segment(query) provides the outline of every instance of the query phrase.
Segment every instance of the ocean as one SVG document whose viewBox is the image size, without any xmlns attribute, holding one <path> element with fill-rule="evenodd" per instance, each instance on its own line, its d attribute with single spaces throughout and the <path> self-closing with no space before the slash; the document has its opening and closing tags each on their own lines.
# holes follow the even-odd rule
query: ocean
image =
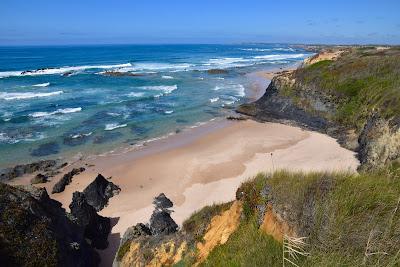
<svg viewBox="0 0 400 267">
<path fill-rule="evenodd" d="M 26 163 L 48 158 L 66 158 L 76 155 L 88 155 L 99 154 L 120 147 L 141 145 L 145 141 L 176 133 L 219 117 L 227 116 L 238 105 L 249 100 L 246 94 L 250 84 L 247 74 L 255 71 L 282 68 L 302 60 L 310 54 L 302 49 L 280 44 L 245 44 L 241 45 L 108 45 L 96 46 L 0 47 L 0 167 Z"/>
</svg>

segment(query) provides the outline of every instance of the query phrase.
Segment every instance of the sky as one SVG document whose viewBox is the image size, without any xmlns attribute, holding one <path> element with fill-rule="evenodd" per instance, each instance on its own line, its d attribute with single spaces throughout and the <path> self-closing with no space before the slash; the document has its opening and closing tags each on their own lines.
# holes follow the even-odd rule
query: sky
<svg viewBox="0 0 400 267">
<path fill-rule="evenodd" d="M 273 0 L 126 0 L 34 0 L 0 0 L 0 45 L 58 45 L 81 44 L 136 44 L 197 43 L 240 43 L 247 42 L 292 43 L 360 44 L 400 44 L 400 0 L 287 0 L 283 1 Z"/>
</svg>

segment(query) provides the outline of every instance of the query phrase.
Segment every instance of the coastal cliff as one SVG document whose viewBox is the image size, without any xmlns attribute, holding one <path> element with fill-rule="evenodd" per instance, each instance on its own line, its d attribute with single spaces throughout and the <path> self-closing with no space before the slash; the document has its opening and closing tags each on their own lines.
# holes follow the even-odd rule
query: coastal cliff
<svg viewBox="0 0 400 267">
<path fill-rule="evenodd" d="M 256 102 L 239 106 L 238 112 L 252 117 L 256 120 L 279 122 L 296 125 L 328 134 L 336 138 L 341 145 L 357 152 L 361 163 L 358 173 L 307 173 L 280 171 L 272 174 L 261 174 L 242 184 L 236 192 L 236 198 L 233 202 L 205 207 L 188 218 L 177 232 L 155 237 L 145 234 L 138 234 L 122 242 L 114 262 L 114 266 L 199 266 L 280 266 L 293 263 L 299 266 L 397 266 L 400 262 L 399 254 L 400 240 L 400 170 L 398 162 L 400 154 L 400 112 L 399 108 L 400 92 L 400 49 L 395 47 L 390 48 L 372 47 L 325 47 L 318 54 L 306 60 L 301 67 L 293 71 L 283 71 L 273 78 L 264 95 Z M 138 227 L 135 232 L 142 233 Z"/>
<path fill-rule="evenodd" d="M 328 134 L 336 138 L 344 147 L 358 152 L 359 159 L 361 163 L 361 169 L 371 169 L 384 166 L 400 157 L 400 51 L 399 47 L 385 48 L 380 47 L 342 48 L 336 48 L 326 49 L 305 61 L 303 65 L 294 71 L 283 71 L 273 78 L 263 97 L 253 103 L 241 105 L 238 109 L 239 113 L 249 115 L 260 121 L 278 121 L 286 123 L 292 123 Z"/>
<path fill-rule="evenodd" d="M 186 220 L 179 231 L 165 235 L 151 236 L 149 231 L 143 231 L 144 225 L 138 225 L 127 231 L 115 259 L 114 266 L 282 266 L 282 261 L 291 261 L 300 266 L 395 266 L 399 263 L 398 252 L 400 241 L 400 224 L 399 203 L 400 189 L 399 170 L 390 173 L 374 171 L 368 174 L 291 173 L 283 171 L 268 175 L 262 174 L 242 184 L 236 192 L 236 199 L 229 203 L 204 207 Z M 294 256 L 284 253 L 293 248 L 300 252 Z"/>
</svg>

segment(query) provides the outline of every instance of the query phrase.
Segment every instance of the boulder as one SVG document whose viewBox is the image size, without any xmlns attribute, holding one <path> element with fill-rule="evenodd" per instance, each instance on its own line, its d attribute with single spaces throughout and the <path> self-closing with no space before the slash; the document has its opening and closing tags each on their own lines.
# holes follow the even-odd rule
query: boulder
<svg viewBox="0 0 400 267">
<path fill-rule="evenodd" d="M 108 236 L 111 230 L 111 223 L 110 218 L 103 217 L 98 215 L 94 207 L 88 204 L 84 194 L 80 192 L 74 192 L 71 204 L 69 206 L 71 213 L 78 225 L 84 228 L 84 236 L 90 241 L 92 246 L 99 249 L 103 249 L 107 248 L 108 244 Z"/>
<path fill-rule="evenodd" d="M 102 210 L 108 203 L 109 198 L 113 197 L 115 195 L 119 194 L 120 190 L 121 190 L 118 186 L 104 178 L 101 174 L 98 174 L 94 181 L 87 186 L 83 192 L 85 195 L 87 202 L 92 206 L 98 211 Z"/>
<path fill-rule="evenodd" d="M 164 210 L 158 211 L 160 210 L 155 210 L 152 215 L 150 219 L 150 228 L 152 235 L 166 235 L 171 234 L 176 232 L 178 228 L 178 226 L 175 222 L 170 216 L 170 212 Z"/>
<path fill-rule="evenodd" d="M 74 176 L 81 173 L 81 172 L 85 171 L 85 168 L 83 167 L 79 167 L 81 168 L 75 168 L 73 169 L 69 172 L 64 175 L 54 186 L 52 190 L 52 194 L 57 193 L 63 192 L 64 191 L 66 186 L 72 182 L 72 180 L 73 176 Z"/>
<path fill-rule="evenodd" d="M 156 209 L 161 210 L 163 210 L 168 209 L 173 207 L 173 203 L 170 199 L 166 197 L 164 193 L 162 193 L 158 195 L 158 196 L 154 198 L 153 203 L 154 204 Z"/>
<path fill-rule="evenodd" d="M 166 235 L 174 233 L 177 231 L 178 226 L 175 222 L 171 217 L 170 214 L 173 211 L 169 209 L 173 207 L 173 202 L 168 198 L 167 198 L 163 192 L 153 199 L 153 203 L 155 208 L 150 219 L 150 230 L 153 235 Z"/>
<path fill-rule="evenodd" d="M 31 184 L 45 183 L 48 182 L 48 177 L 45 175 L 41 173 L 38 174 L 34 177 L 30 180 Z"/>
</svg>

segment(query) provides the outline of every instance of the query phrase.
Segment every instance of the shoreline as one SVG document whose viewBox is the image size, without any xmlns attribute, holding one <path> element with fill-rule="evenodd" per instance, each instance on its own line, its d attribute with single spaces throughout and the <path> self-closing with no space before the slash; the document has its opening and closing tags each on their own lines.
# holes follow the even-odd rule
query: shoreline
<svg viewBox="0 0 400 267">
<path fill-rule="evenodd" d="M 67 186 L 64 192 L 50 195 L 50 197 L 60 202 L 67 211 L 74 191 L 82 191 L 100 173 L 107 177 L 112 176 L 111 181 L 121 187 L 121 193 L 110 199 L 109 205 L 99 212 L 100 215 L 112 218 L 113 226 L 109 239 L 110 245 L 106 250 L 99 251 L 102 259 L 102 266 L 110 266 L 121 238 L 127 228 L 139 222 L 148 222 L 153 208 L 151 204 L 154 197 L 163 191 L 174 203 L 173 219 L 179 224 L 197 210 L 214 203 L 226 202 L 234 199 L 236 189 L 242 182 L 261 172 L 274 171 L 280 169 L 322 171 L 336 170 L 354 172 L 359 164 L 354 152 L 344 149 L 332 138 L 319 133 L 277 123 L 260 123 L 252 120 L 242 121 L 231 121 L 221 118 L 187 130 L 147 143 L 139 149 L 134 149 L 120 153 L 111 152 L 75 161 L 49 182 L 38 186 L 44 186 L 48 192 L 64 173 L 75 167 L 88 166 L 86 171 L 74 177 L 71 184 Z M 261 85 L 262 80 L 254 80 L 257 89 L 250 98 L 262 96 L 268 84 Z M 31 176 L 14 179 L 10 184 L 28 184 Z M 264 76 L 256 76 L 265 81 Z M 320 146 L 324 146 L 324 151 L 320 151 Z M 261 75 L 257 72 L 248 75 Z"/>
</svg>

